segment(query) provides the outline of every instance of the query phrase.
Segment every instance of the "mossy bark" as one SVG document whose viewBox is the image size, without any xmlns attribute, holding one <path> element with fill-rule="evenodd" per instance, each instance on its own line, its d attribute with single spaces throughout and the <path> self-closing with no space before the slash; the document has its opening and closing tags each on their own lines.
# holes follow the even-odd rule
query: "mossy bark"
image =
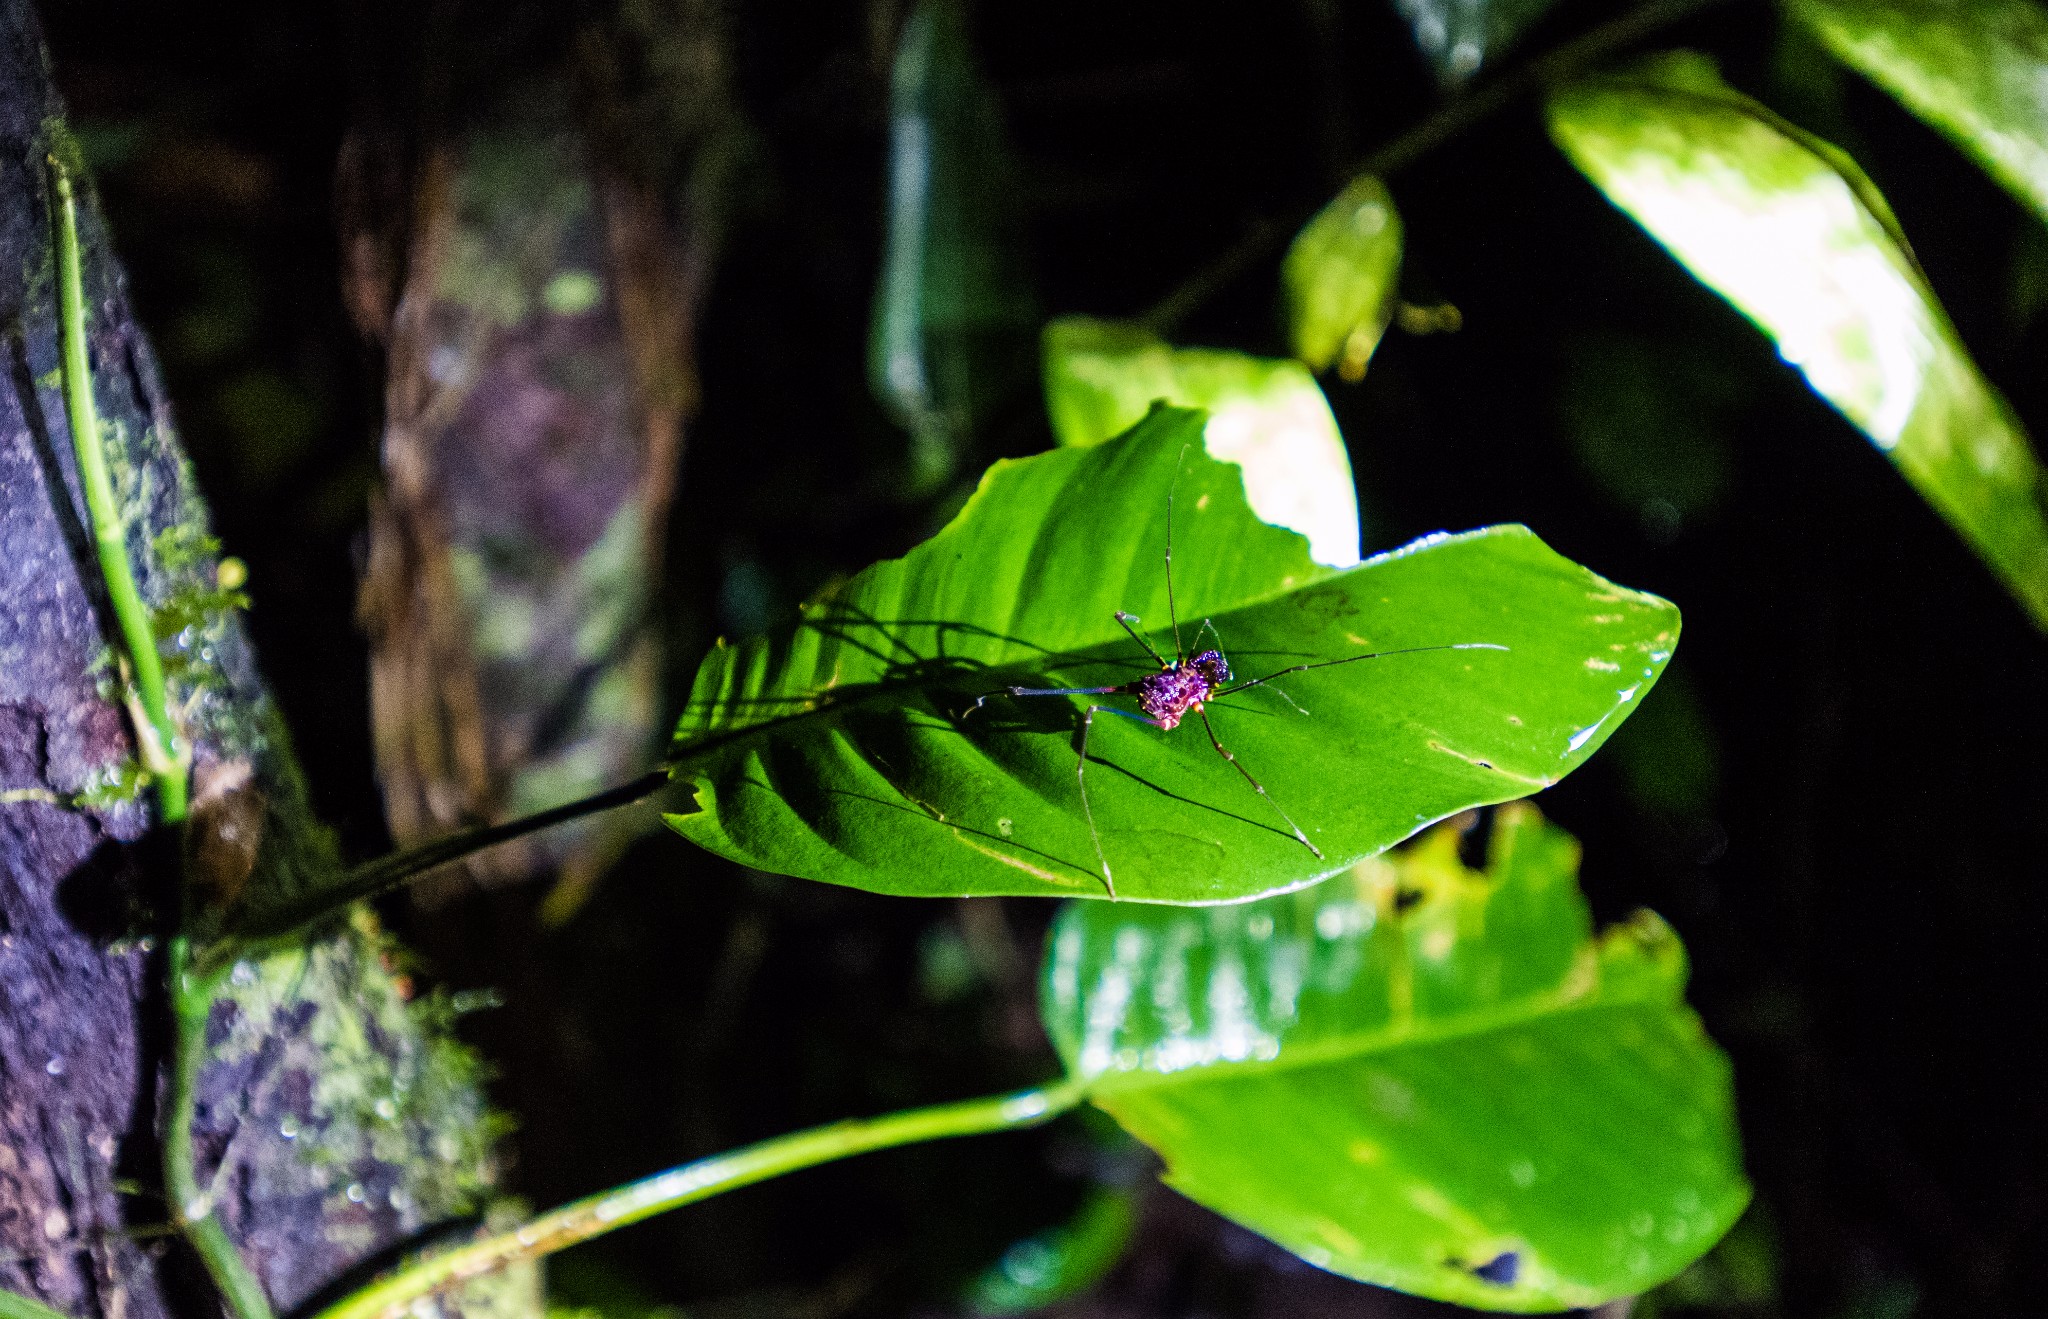
<svg viewBox="0 0 2048 1319">
<path fill-rule="evenodd" d="M 167 1234 L 157 1166 L 168 1032 L 161 945 L 187 864 L 154 828 L 146 785 L 140 781 L 60 396 L 46 157 L 71 151 L 35 17 L 26 0 L 0 0 L 0 310 L 6 379 L 0 383 L 0 1284 L 74 1315 L 129 1319 L 211 1312 L 215 1305 L 191 1257 Z M 219 1190 L 219 1214 L 280 1310 L 304 1303 L 374 1255 L 481 1208 L 493 1180 L 489 1122 L 473 1059 L 451 1039 L 446 1002 L 413 998 L 382 936 L 365 914 L 304 945 L 238 966 L 212 1014 L 196 1123 L 201 1175 Z M 157 616 L 173 698 L 195 751 L 195 859 L 216 886 L 207 902 L 301 890 L 338 872 L 332 840 L 311 814 L 293 752 L 220 574 L 202 503 L 145 335 L 132 317 L 122 272 L 89 194 L 81 211 L 90 353 L 107 446 L 142 594 Z M 500 1288 L 499 1303 L 532 1305 Z"/>
</svg>

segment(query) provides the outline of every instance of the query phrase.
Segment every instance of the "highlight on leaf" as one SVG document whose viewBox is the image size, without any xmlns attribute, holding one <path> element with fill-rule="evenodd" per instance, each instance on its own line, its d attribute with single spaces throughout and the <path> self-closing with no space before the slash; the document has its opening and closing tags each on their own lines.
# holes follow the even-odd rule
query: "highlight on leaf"
<svg viewBox="0 0 2048 1319">
<path fill-rule="evenodd" d="M 1587 1307 L 1644 1290 L 1676 1274 L 1720 1238 L 1746 1205 L 1728 1064 L 1683 1001 L 1686 957 L 1672 930 L 1645 911 L 1596 936 L 1575 880 L 1579 847 L 1525 803 L 1499 810 L 1482 872 L 1460 862 L 1460 824 L 1444 824 L 1404 851 L 1367 861 L 1315 888 L 1234 906 L 1189 909 L 1069 903 L 1054 926 L 1043 967 L 1042 1015 L 1063 1061 L 1094 1103 L 1166 1159 L 1168 1184 L 1328 1270 L 1406 1291 L 1488 1309 L 1532 1311 Z"/>
<path fill-rule="evenodd" d="M 1262 521 L 1302 533 L 1316 562 L 1340 568 L 1356 564 L 1360 556 L 1359 514 L 1348 453 L 1323 392 L 1297 361 L 1257 357 L 1228 350 L 1175 347 L 1134 325 L 1069 315 L 1048 323 L 1041 338 L 1048 415 L 1062 446 L 1089 446 L 1120 435 L 1142 420 L 1157 401 L 1208 412 L 1203 438 L 1210 456 L 1240 465 L 1251 509 Z"/>
<path fill-rule="evenodd" d="M 1204 451 L 1204 414 L 1162 407 L 1119 440 L 995 465 L 953 524 L 903 557 L 876 564 L 811 602 L 793 628 L 707 655 L 676 733 L 671 770 L 695 789 L 699 810 L 666 817 L 673 828 L 711 851 L 759 869 L 902 895 L 1107 896 L 1110 867 L 1117 897 L 1172 903 L 1232 901 L 1305 885 L 1375 854 L 1437 818 L 1547 787 L 1589 757 L 1656 681 L 1677 641 L 1678 611 L 1664 600 L 1616 586 L 1557 555 L 1521 526 L 1430 537 L 1342 572 L 1314 562 L 1301 536 L 1260 522 L 1247 504 L 1239 470 Z M 1317 668 L 1210 703 L 1205 715 L 1235 760 L 1217 753 L 1199 719 L 1169 733 L 1126 718 L 1098 718 L 1081 762 L 1084 700 L 1112 704 L 1117 696 L 1011 697 L 1009 688 L 1104 690 L 1161 668 L 1146 646 L 1174 656 L 1213 646 L 1248 678 L 1313 663 Z M 1277 818 L 1276 806 L 1305 832 L 1306 845 Z M 1171 522 L 1172 597 L 1164 559 Z"/>
<path fill-rule="evenodd" d="M 1587 177 L 1706 285 L 1721 294 L 1775 341 L 1782 357 L 1803 373 L 1811 387 L 1861 430 L 1961 535 L 2042 626 L 2048 626 L 2048 523 L 2040 503 L 2041 469 L 2019 420 L 1971 359 L 1929 286 L 1885 200 L 1849 157 L 1726 86 L 1705 57 L 1680 52 L 1559 89 L 1547 107 L 1552 137 Z"/>
<path fill-rule="evenodd" d="M 1796 0 L 1790 9 L 1811 28 L 1834 55 L 1885 89 L 1916 115 L 1947 135 L 2003 186 L 2044 218 L 2048 218 L 2048 12 L 2032 0 Z"/>
</svg>

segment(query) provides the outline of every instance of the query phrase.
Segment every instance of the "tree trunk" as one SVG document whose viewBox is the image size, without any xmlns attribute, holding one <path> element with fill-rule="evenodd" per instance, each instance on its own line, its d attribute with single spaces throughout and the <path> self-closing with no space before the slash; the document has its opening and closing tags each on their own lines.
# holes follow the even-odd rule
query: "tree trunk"
<svg viewBox="0 0 2048 1319">
<path fill-rule="evenodd" d="M 26 0 L 0 0 L 0 310 L 7 376 L 0 388 L 0 1284 L 74 1315 L 138 1319 L 213 1308 L 193 1258 L 163 1234 L 158 1118 L 168 1039 L 161 938 L 177 901 L 180 861 L 152 830 L 149 796 L 136 785 L 135 755 L 61 400 L 46 157 L 69 146 L 35 16 Z M 202 1183 L 214 1178 L 222 1220 L 280 1309 L 304 1303 L 364 1260 L 436 1224 L 477 1211 L 492 1182 L 491 1131 L 471 1057 L 449 1037 L 447 1003 L 414 999 L 368 913 L 308 945 L 238 966 L 212 1015 L 196 1123 Z M 301 889 L 338 870 L 331 838 L 312 817 L 291 748 L 218 570 L 217 551 L 145 337 L 129 309 L 124 279 L 89 194 L 80 213 L 93 378 L 136 574 L 159 623 L 174 700 L 195 750 L 195 821 L 229 857 L 231 882 Z"/>
</svg>

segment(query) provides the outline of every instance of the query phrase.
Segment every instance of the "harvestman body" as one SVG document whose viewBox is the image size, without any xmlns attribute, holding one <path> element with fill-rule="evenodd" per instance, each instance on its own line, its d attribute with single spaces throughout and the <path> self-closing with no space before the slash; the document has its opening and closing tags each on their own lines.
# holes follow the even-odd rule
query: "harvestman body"
<svg viewBox="0 0 2048 1319">
<path fill-rule="evenodd" d="M 1166 588 L 1176 654 L 1169 662 L 1137 628 L 1143 619 L 1124 611 L 1115 611 L 1116 622 L 1160 665 L 1159 671 L 1123 684 L 1091 687 L 1041 688 L 1011 686 L 977 697 L 963 717 L 995 697 L 1065 697 L 1081 695 L 1123 695 L 1135 698 L 1142 714 L 1105 704 L 1089 704 L 1082 717 L 1076 773 L 1083 808 L 1109 898 L 1116 898 L 1113 875 L 1091 810 L 1086 785 L 1087 744 L 1095 714 L 1110 713 L 1170 732 L 1191 713 L 1198 716 L 1213 747 L 1273 809 L 1297 841 L 1320 860 L 1324 855 L 1251 773 L 1219 740 L 1205 706 L 1210 702 L 1303 671 L 1402 654 L 1469 649 L 1507 650 L 1505 646 L 1489 643 L 1460 643 L 1406 648 L 1292 665 L 1255 679 L 1237 682 L 1221 649 L 1200 650 L 1189 656 L 1181 644 L 1171 571 L 1173 498 L 1179 472 L 1178 461 L 1167 503 Z M 1308 713 L 1276 686 L 1271 689 L 1302 714 Z M 1212 621 L 1205 619 L 1196 634 L 1198 643 L 1203 629 L 1216 636 Z"/>
</svg>

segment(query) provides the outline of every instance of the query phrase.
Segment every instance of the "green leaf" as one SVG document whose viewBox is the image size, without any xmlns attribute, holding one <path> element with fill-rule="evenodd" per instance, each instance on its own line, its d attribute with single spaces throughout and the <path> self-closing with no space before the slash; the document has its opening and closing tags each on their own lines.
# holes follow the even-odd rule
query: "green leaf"
<svg viewBox="0 0 2048 1319">
<path fill-rule="evenodd" d="M 1226 350 L 1176 348 L 1137 326 L 1070 315 L 1047 324 L 1042 341 L 1048 412 L 1059 444 L 1086 447 L 1122 434 L 1144 418 L 1157 400 L 1210 413 L 1203 437 L 1211 456 L 1241 465 L 1252 511 L 1262 520 L 1306 535 L 1311 555 L 1318 563 L 1344 568 L 1359 562 L 1360 533 L 1356 494 L 1347 452 L 1329 405 L 1309 372 L 1293 360 L 1260 358 Z"/>
<path fill-rule="evenodd" d="M 1836 56 L 1890 92 L 1914 113 L 1945 133 L 2026 205 L 2048 218 L 2048 12 L 2029 0 L 1797 0 L 1792 7 Z"/>
<path fill-rule="evenodd" d="M 677 831 L 719 854 L 760 869 L 903 895 L 1104 895 L 1106 861 L 1122 897 L 1165 902 L 1227 901 L 1298 886 L 1339 871 L 1450 812 L 1525 795 L 1560 778 L 1590 755 L 1656 679 L 1677 640 L 1678 611 L 1660 599 L 1619 588 L 1558 556 L 1521 526 L 1433 537 L 1342 572 L 1313 563 L 1300 536 L 1261 523 L 1248 508 L 1237 469 L 1204 453 L 1202 413 L 1162 408 L 1120 440 L 995 465 L 952 525 L 902 558 L 876 564 L 810 604 L 792 631 L 712 651 L 701 666 L 671 754 L 676 776 L 695 784 L 700 811 L 668 817 Z M 1216 732 L 1272 794 L 1264 801 L 1207 742 L 1198 717 L 1169 732 L 1107 715 L 1094 719 L 1086 782 L 1096 830 L 1082 810 L 1076 745 L 1086 698 L 1129 709 L 1126 697 L 994 697 L 970 714 L 976 699 L 1008 686 L 1077 687 L 1126 683 L 1157 669 L 1114 618 L 1126 609 L 1171 653 L 1165 553 L 1171 493 L 1175 590 L 1184 642 L 1210 644 L 1205 618 L 1244 674 L 1409 647 L 1479 644 L 1508 647 L 1398 655 L 1306 673 L 1214 703 Z M 1287 832 L 1276 803 L 1316 842 L 1318 856 Z"/>
<path fill-rule="evenodd" d="M 1319 373 L 1336 363 L 1341 379 L 1359 381 L 1391 317 L 1402 255 L 1402 223 L 1388 191 L 1381 179 L 1367 174 L 1355 180 L 1311 220 L 1295 238 L 1281 268 L 1289 335 L 1295 354 Z"/>
<path fill-rule="evenodd" d="M 1685 961 L 1675 934 L 1646 911 L 1595 939 L 1575 881 L 1578 846 L 1526 804 L 1499 812 L 1484 875 L 1459 863 L 1457 828 L 1445 826 L 1402 855 L 1372 860 L 1316 888 L 1245 904 L 1189 910 L 1070 903 L 1048 942 L 1041 1013 L 1069 1072 L 1090 1082 L 1090 1098 L 1166 1159 L 1168 1184 L 1326 1268 L 1380 1285 L 1490 1309 L 1532 1311 L 1596 1305 L 1670 1278 L 1720 1237 L 1745 1205 L 1728 1066 L 1682 1001 Z"/>
<path fill-rule="evenodd" d="M 1763 329 L 1814 389 L 1861 429 L 1990 566 L 2040 624 L 2048 624 L 2048 528 L 2037 495 L 2043 475 L 2018 420 L 1971 360 L 1928 285 L 1883 198 L 1849 158 L 1725 86 L 1702 56 L 1680 54 L 1647 62 L 1631 72 L 1574 84 L 1553 95 L 1548 112 L 1553 137 L 1582 171 L 1690 270 Z"/>
<path fill-rule="evenodd" d="M 1038 313 L 1020 254 L 1024 249 L 1018 189 L 996 99 L 975 65 L 965 9 L 960 0 L 920 0 L 905 22 L 892 71 L 889 181 L 886 248 L 870 333 L 869 375 L 872 392 L 914 439 L 913 484 L 924 489 L 951 474 L 959 447 L 1006 394 L 1027 384 Z"/>
<path fill-rule="evenodd" d="M 1410 25 L 1418 45 L 1445 85 L 1457 85 L 1476 73 L 1486 61 L 1496 59 L 1526 29 L 1554 4 L 1555 0 L 1394 0 L 1395 8 Z"/>
</svg>

